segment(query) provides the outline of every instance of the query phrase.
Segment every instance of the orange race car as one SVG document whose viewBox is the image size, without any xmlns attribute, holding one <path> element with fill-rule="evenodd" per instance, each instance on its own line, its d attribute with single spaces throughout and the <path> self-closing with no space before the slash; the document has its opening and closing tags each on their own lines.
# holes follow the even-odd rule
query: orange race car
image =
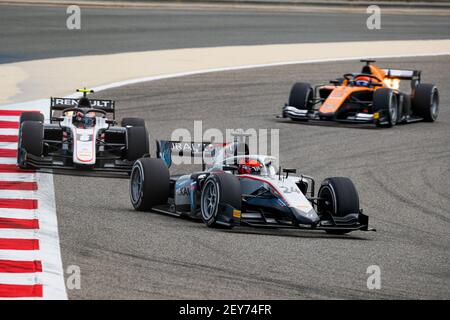
<svg viewBox="0 0 450 320">
<path fill-rule="evenodd" d="M 375 60 L 360 60 L 365 63 L 360 73 L 345 73 L 342 78 L 330 81 L 329 85 L 319 85 L 314 88 L 308 83 L 296 82 L 290 92 L 289 101 L 283 108 L 281 117 L 297 121 L 320 120 L 326 120 L 355 123 L 373 123 L 379 127 L 391 127 L 398 123 L 407 123 L 419 121 L 425 121 L 432 122 L 436 120 L 439 110 L 439 95 L 437 87 L 433 84 L 421 84 L 421 70 L 382 69 L 372 64 Z M 404 79 L 410 82 L 409 88 L 404 90 L 399 89 Z"/>
</svg>

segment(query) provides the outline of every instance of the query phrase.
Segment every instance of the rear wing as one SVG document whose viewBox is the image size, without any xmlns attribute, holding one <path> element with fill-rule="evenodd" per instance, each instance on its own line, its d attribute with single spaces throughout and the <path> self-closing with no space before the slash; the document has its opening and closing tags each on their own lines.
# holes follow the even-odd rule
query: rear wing
<svg viewBox="0 0 450 320">
<path fill-rule="evenodd" d="M 77 107 L 79 99 L 71 98 L 66 98 L 50 97 L 50 115 L 53 116 L 53 111 L 61 111 L 70 108 Z M 113 120 L 115 120 L 115 101 L 111 100 L 93 99 L 89 99 L 92 108 L 102 110 L 113 115 Z"/>
<path fill-rule="evenodd" d="M 184 141 L 162 140 L 156 140 L 157 157 L 164 161 L 168 168 L 170 168 L 173 162 L 172 156 L 174 155 L 180 157 L 189 157 L 194 160 L 194 164 L 201 164 L 203 172 L 206 168 L 205 154 L 207 159 L 222 160 L 231 155 L 249 155 L 249 148 L 247 144 L 242 142 L 224 143 L 200 142 Z"/>
<path fill-rule="evenodd" d="M 172 156 L 173 155 L 180 157 L 200 158 L 200 163 L 202 166 L 202 170 L 205 170 L 204 152 L 210 147 L 213 153 L 214 145 L 210 142 L 194 142 L 190 141 L 186 142 L 184 141 L 162 140 L 156 140 L 157 153 L 157 157 L 163 160 L 169 169 L 173 163 Z"/>
<path fill-rule="evenodd" d="M 382 69 L 388 78 L 397 78 L 402 80 L 406 80 L 419 81 L 420 83 L 421 75 L 421 71 L 419 70 L 407 70 L 399 69 L 385 68 L 387 69 Z"/>
</svg>

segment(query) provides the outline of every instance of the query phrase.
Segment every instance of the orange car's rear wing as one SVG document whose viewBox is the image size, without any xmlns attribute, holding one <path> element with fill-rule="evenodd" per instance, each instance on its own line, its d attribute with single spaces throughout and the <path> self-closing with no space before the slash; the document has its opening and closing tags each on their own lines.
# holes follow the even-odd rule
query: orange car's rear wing
<svg viewBox="0 0 450 320">
<path fill-rule="evenodd" d="M 385 69 L 382 69 L 387 77 L 390 78 L 397 78 L 403 80 L 420 80 L 421 75 L 421 71 L 417 70 L 412 70 L 394 69 L 389 68 Z"/>
</svg>

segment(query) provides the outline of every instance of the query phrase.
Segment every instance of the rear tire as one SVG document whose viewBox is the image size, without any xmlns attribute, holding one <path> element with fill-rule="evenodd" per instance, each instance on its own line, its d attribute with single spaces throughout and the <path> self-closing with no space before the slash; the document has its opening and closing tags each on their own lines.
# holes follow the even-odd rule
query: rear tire
<svg viewBox="0 0 450 320">
<path fill-rule="evenodd" d="M 349 178 L 343 177 L 334 177 L 325 179 L 322 183 L 318 193 L 318 198 L 324 198 L 327 200 L 319 202 L 318 209 L 319 215 L 329 215 L 337 217 L 343 217 L 352 213 L 359 213 L 360 209 L 359 204 L 359 196 L 355 186 Z M 327 233 L 334 234 L 344 234 L 349 232 L 352 230 L 326 230 Z"/>
<path fill-rule="evenodd" d="M 220 205 L 228 205 L 238 210 L 241 210 L 241 188 L 239 179 L 233 175 L 228 173 L 214 173 L 209 176 L 203 185 L 200 204 L 202 219 L 207 226 L 213 228 L 232 228 L 232 225 L 225 225 L 217 223 L 220 213 Z"/>
<path fill-rule="evenodd" d="M 20 126 L 23 122 L 28 121 L 44 122 L 44 117 L 42 113 L 38 112 L 34 112 L 26 111 L 28 112 L 23 112 L 20 117 Z"/>
<path fill-rule="evenodd" d="M 132 161 L 136 160 L 144 156 L 149 154 L 149 142 L 148 133 L 145 127 L 138 126 L 136 127 L 127 127 L 127 149 L 126 154 L 127 160 Z"/>
<path fill-rule="evenodd" d="M 380 115 L 380 119 L 377 119 L 375 123 L 377 127 L 384 127 L 388 128 L 393 126 L 397 123 L 398 115 L 399 117 L 398 99 L 395 93 L 392 89 L 386 88 L 381 88 L 374 91 L 373 98 L 373 113 L 378 112 Z"/>
<path fill-rule="evenodd" d="M 433 122 L 437 119 L 439 112 L 439 94 L 438 90 L 436 86 L 432 84 L 419 84 L 415 87 L 414 94 L 412 100 L 412 106 L 413 114 L 423 118 L 426 122 Z"/>
<path fill-rule="evenodd" d="M 169 170 L 165 164 L 161 159 L 143 158 L 136 161 L 132 169 L 130 180 L 130 199 L 135 210 L 142 211 L 149 211 L 153 206 L 166 204 L 169 196 L 170 178 Z"/>
<path fill-rule="evenodd" d="M 144 119 L 132 117 L 126 117 L 121 120 L 121 126 L 124 127 L 130 126 L 131 127 L 145 127 L 145 123 Z"/>
</svg>

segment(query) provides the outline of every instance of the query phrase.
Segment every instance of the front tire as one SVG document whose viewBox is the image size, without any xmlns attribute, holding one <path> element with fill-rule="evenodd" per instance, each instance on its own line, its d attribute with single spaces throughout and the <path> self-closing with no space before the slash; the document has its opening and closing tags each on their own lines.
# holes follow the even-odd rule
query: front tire
<svg viewBox="0 0 450 320">
<path fill-rule="evenodd" d="M 227 228 L 231 228 L 234 226 L 230 224 L 223 224 L 219 223 L 221 210 L 226 206 L 230 206 L 237 210 L 241 210 L 241 188 L 239 179 L 233 175 L 228 173 L 213 173 L 208 177 L 203 185 L 202 189 L 200 206 L 202 219 L 207 226 L 213 228 L 222 227 Z"/>
<path fill-rule="evenodd" d="M 429 122 L 433 122 L 437 119 L 439 112 L 439 94 L 438 90 L 436 86 L 432 84 L 418 84 L 414 91 L 414 95 L 412 99 L 412 109 L 414 114 L 425 119 L 423 120 Z"/>
<path fill-rule="evenodd" d="M 397 122 L 399 114 L 398 101 L 398 97 L 392 89 L 386 88 L 380 88 L 374 92 L 373 97 L 373 113 L 378 112 L 380 117 L 375 123 L 377 127 L 384 127 L 389 128 L 395 125 Z"/>
<path fill-rule="evenodd" d="M 359 202 L 359 196 L 355 186 L 349 178 L 343 177 L 332 177 L 324 180 L 322 183 L 317 196 L 325 200 L 319 202 L 318 209 L 318 213 L 322 216 L 343 217 L 349 214 L 355 213 L 359 213 L 360 209 Z M 344 234 L 349 232 L 352 230 L 326 230 L 327 233 L 334 234 Z"/>
<path fill-rule="evenodd" d="M 292 87 L 290 92 L 288 105 L 297 108 L 297 109 L 308 110 L 312 109 L 312 101 L 314 98 L 314 91 L 311 85 L 308 83 L 297 82 Z"/>
<path fill-rule="evenodd" d="M 169 196 L 170 178 L 169 170 L 165 164 L 161 159 L 143 158 L 136 161 L 132 169 L 130 180 L 130 199 L 135 210 L 142 211 L 149 211 L 153 206 L 166 204 Z"/>
</svg>

